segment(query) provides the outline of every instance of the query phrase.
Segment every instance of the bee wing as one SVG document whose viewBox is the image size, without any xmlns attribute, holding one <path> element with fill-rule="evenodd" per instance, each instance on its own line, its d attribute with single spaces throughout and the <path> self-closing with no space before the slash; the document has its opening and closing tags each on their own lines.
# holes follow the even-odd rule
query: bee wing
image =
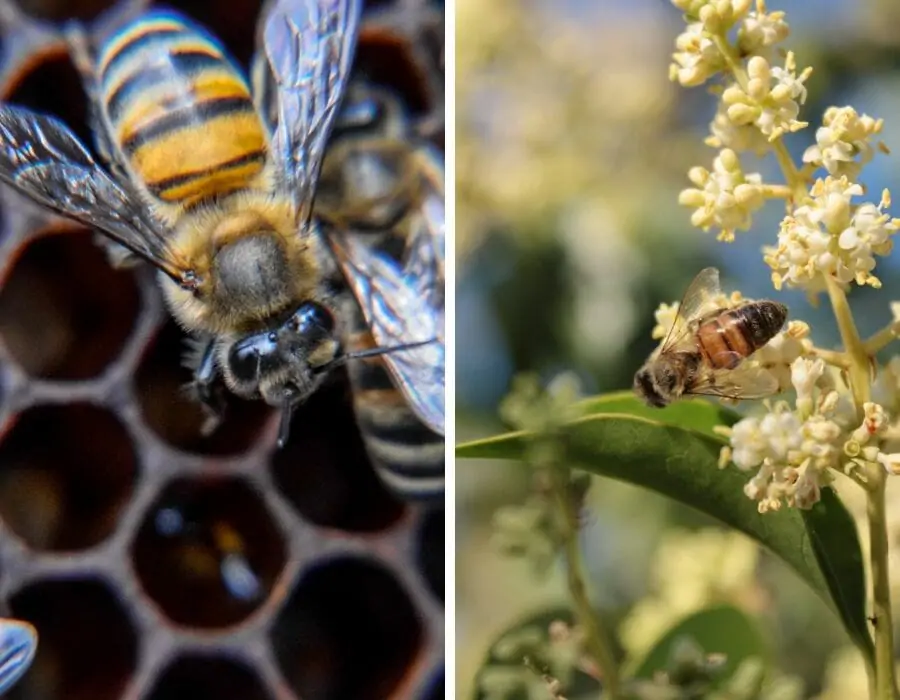
<svg viewBox="0 0 900 700">
<path fill-rule="evenodd" d="M 273 138 L 273 149 L 284 169 L 285 189 L 293 195 L 299 222 L 307 223 L 311 215 L 315 186 L 325 149 L 347 82 L 354 54 L 361 13 L 362 0 L 278 0 L 267 20 L 264 31 L 264 47 L 276 86 L 277 104 L 276 126 Z"/>
<path fill-rule="evenodd" d="M 684 392 L 689 394 L 715 396 L 737 400 L 763 398 L 777 393 L 779 386 L 776 377 L 762 367 L 744 361 L 733 369 L 718 370 L 709 369 L 689 391 Z M 742 357 L 736 353 L 728 352 L 722 354 L 733 355 L 734 361 L 741 361 Z"/>
<path fill-rule="evenodd" d="M 178 264 L 167 244 L 165 236 L 149 217 L 136 195 L 115 181 L 101 169 L 78 139 L 59 120 L 10 105 L 3 105 L 0 109 L 0 179 L 30 199 L 62 215 L 97 229 L 113 240 L 162 270 L 179 283 L 183 283 L 189 271 Z"/>
<path fill-rule="evenodd" d="M 0 693 L 5 693 L 21 678 L 30 666 L 37 650 L 38 638 L 37 632 L 34 627 L 26 622 L 3 618 L 0 622 Z"/>
<path fill-rule="evenodd" d="M 713 267 L 707 267 L 699 272 L 688 287 L 680 304 L 674 322 L 660 348 L 664 352 L 682 344 L 691 331 L 691 322 L 700 318 L 708 312 L 716 308 L 715 297 L 721 294 L 719 271 Z"/>
<path fill-rule="evenodd" d="M 383 355 L 386 366 L 416 415 L 435 432 L 443 435 L 445 423 L 444 402 L 445 353 L 444 338 L 444 284 L 443 271 L 444 249 L 443 235 L 435 236 L 424 224 L 411 240 L 402 265 L 389 255 L 364 242 L 361 236 L 336 232 L 327 238 L 336 260 L 360 306 L 377 345 L 383 347 L 437 339 L 433 343 Z"/>
</svg>

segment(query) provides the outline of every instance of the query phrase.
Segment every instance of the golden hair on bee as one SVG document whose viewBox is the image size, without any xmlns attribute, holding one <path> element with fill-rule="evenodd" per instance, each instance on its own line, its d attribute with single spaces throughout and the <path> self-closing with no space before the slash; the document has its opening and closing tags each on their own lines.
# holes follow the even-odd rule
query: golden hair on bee
<svg viewBox="0 0 900 700">
<path fill-rule="evenodd" d="M 186 327 L 215 334 L 257 330 L 268 319 L 301 300 L 315 296 L 319 270 L 313 236 L 298 235 L 293 204 L 289 199 L 258 191 L 243 191 L 209 206 L 200 207 L 185 216 L 174 230 L 170 246 L 195 270 L 200 281 L 196 291 L 188 291 L 168 281 L 163 286 L 173 313 Z"/>
</svg>

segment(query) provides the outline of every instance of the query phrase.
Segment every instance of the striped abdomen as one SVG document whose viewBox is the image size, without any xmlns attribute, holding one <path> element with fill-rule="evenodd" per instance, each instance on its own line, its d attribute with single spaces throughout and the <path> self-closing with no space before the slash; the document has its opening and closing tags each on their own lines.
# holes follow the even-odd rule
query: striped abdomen
<svg viewBox="0 0 900 700">
<path fill-rule="evenodd" d="M 787 317 L 787 309 L 784 305 L 769 301 L 750 302 L 738 308 L 725 311 L 704 320 L 699 324 L 696 335 L 699 349 L 708 364 L 717 369 L 733 369 L 743 360 L 762 347 L 780 331 Z"/>
<path fill-rule="evenodd" d="M 347 369 L 353 391 L 354 410 L 361 435 L 377 472 L 385 485 L 401 497 L 410 500 L 442 499 L 444 492 L 444 439 L 426 427 L 409 408 L 401 391 L 396 388 L 381 358 L 373 358 L 348 362 Z M 350 329 L 344 340 L 347 353 L 374 347 L 374 342 L 355 300 L 348 291 L 342 298 L 341 308 Z"/>
<path fill-rule="evenodd" d="M 103 116 L 126 162 L 151 195 L 166 203 L 187 205 L 249 186 L 264 168 L 267 149 L 266 133 L 254 106 L 247 82 L 216 40 L 173 12 L 155 12 L 125 26 L 104 45 L 97 59 L 97 72 Z"/>
</svg>

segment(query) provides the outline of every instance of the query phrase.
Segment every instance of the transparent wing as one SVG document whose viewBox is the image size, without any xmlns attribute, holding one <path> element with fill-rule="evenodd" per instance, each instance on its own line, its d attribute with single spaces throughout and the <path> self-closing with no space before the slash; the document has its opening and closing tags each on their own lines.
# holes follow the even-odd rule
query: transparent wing
<svg viewBox="0 0 900 700">
<path fill-rule="evenodd" d="M 151 219 L 136 196 L 105 173 L 74 135 L 59 120 L 10 105 L 3 105 L 0 109 L 0 179 L 34 201 L 58 213 L 97 229 L 113 240 L 154 265 L 184 286 L 191 286 L 192 272 L 178 261 L 167 244 L 166 236 Z"/>
<path fill-rule="evenodd" d="M 688 287 L 681 302 L 673 325 L 660 347 L 661 352 L 667 351 L 683 344 L 692 331 L 692 322 L 701 318 L 708 312 L 718 308 L 714 298 L 721 294 L 719 271 L 713 267 L 708 267 L 699 272 Z"/>
<path fill-rule="evenodd" d="M 37 632 L 33 626 L 25 622 L 11 619 L 0 619 L 0 694 L 5 693 L 21 678 L 30 666 L 37 650 L 38 638 Z"/>
<path fill-rule="evenodd" d="M 444 286 L 443 269 L 444 251 L 443 226 L 438 237 L 424 223 L 411 238 L 402 264 L 389 255 L 364 242 L 361 236 L 335 232 L 327 238 L 336 260 L 359 304 L 377 345 L 383 347 L 437 339 L 432 343 L 408 350 L 386 354 L 382 358 L 415 414 L 435 432 L 443 435 L 445 424 L 444 401 L 445 353 L 444 332 Z"/>
<path fill-rule="evenodd" d="M 306 224 L 311 216 L 315 186 L 325 149 L 347 82 L 354 54 L 361 13 L 362 0 L 278 0 L 267 19 L 264 31 L 264 47 L 276 86 L 277 99 L 276 124 L 273 140 L 273 148 L 278 160 L 282 164 L 285 189 L 293 195 L 299 222 Z"/>
<path fill-rule="evenodd" d="M 737 400 L 763 398 L 777 393 L 779 386 L 776 377 L 762 367 L 745 361 L 734 368 L 721 370 L 708 369 L 695 385 L 686 394 L 715 396 Z M 741 358 L 738 354 L 729 352 L 735 362 L 739 362 Z"/>
</svg>

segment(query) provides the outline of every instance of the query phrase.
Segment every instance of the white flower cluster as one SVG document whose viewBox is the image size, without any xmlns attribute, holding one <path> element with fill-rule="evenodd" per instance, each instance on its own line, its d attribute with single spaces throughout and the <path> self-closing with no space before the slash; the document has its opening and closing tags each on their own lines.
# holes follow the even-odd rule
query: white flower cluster
<svg viewBox="0 0 900 700">
<path fill-rule="evenodd" d="M 837 390 L 833 375 L 827 371 L 823 360 L 800 357 L 791 364 L 792 383 L 797 395 L 795 408 L 784 401 L 766 405 L 768 411 L 761 416 L 744 418 L 729 429 L 721 430 L 730 437 L 730 446 L 723 449 L 720 460 L 722 467 L 731 462 L 743 471 L 758 470 L 745 487 L 746 496 L 757 501 L 760 512 L 779 509 L 783 504 L 808 509 L 821 498 L 821 487 L 830 483 L 835 472 L 847 473 L 876 463 L 892 474 L 900 474 L 900 426 L 892 424 L 891 413 L 900 404 L 900 358 L 894 358 L 874 388 L 874 394 L 886 403 L 866 402 L 862 422 L 857 422 L 852 404 L 846 394 Z"/>
<path fill-rule="evenodd" d="M 724 148 L 714 160 L 712 172 L 698 166 L 690 170 L 689 177 L 696 187 L 682 191 L 679 196 L 679 203 L 696 208 L 690 220 L 693 225 L 705 230 L 715 226 L 721 229 L 720 239 L 731 240 L 735 230 L 746 230 L 752 222 L 752 213 L 762 207 L 764 200 L 761 177 L 758 173 L 745 174 L 734 151 Z"/>
<path fill-rule="evenodd" d="M 823 118 L 823 126 L 816 131 L 816 145 L 809 147 L 804 154 L 803 161 L 818 167 L 824 167 L 832 176 L 845 176 L 853 180 L 858 176 L 862 166 L 872 160 L 875 148 L 871 142 L 874 136 L 880 133 L 883 127 L 883 120 L 864 115 L 860 116 L 853 107 L 828 107 Z M 880 149 L 885 150 L 884 144 L 879 144 Z"/>
<path fill-rule="evenodd" d="M 756 0 L 756 10 L 751 12 L 752 0 L 672 0 L 673 4 L 684 12 L 688 22 L 686 29 L 676 40 L 676 50 L 670 70 L 670 77 L 686 87 L 699 86 L 726 67 L 727 62 L 715 40 L 737 24 L 740 46 L 747 54 L 761 52 L 786 38 L 789 31 L 782 12 L 767 13 L 764 0 Z"/>
<path fill-rule="evenodd" d="M 785 400 L 767 405 L 768 411 L 760 417 L 746 417 L 726 431 L 730 437 L 730 446 L 723 449 L 720 462 L 724 466 L 731 461 L 742 471 L 758 470 L 744 488 L 746 496 L 757 501 L 760 512 L 780 509 L 784 503 L 801 508 L 810 508 L 820 499 L 822 486 L 831 482 L 833 469 L 839 469 L 846 459 L 843 448 L 852 418 L 852 409 L 837 391 L 819 385 L 826 376 L 824 360 L 799 357 L 791 365 L 793 385 L 797 392 L 798 408 L 794 411 Z"/>
<path fill-rule="evenodd" d="M 886 190 L 879 205 L 869 203 L 852 204 L 851 199 L 863 194 L 862 187 L 849 181 L 845 176 L 838 178 L 830 176 L 816 181 L 807 201 L 781 222 L 777 246 L 764 248 L 765 260 L 773 270 L 773 282 L 777 290 L 785 284 L 804 289 L 813 294 L 824 290 L 826 274 L 844 288 L 854 281 L 859 285 L 881 286 L 874 274 L 875 257 L 888 255 L 892 248 L 891 236 L 897 232 L 899 220 L 893 219 L 883 211 L 889 204 L 889 196 Z"/>
</svg>

